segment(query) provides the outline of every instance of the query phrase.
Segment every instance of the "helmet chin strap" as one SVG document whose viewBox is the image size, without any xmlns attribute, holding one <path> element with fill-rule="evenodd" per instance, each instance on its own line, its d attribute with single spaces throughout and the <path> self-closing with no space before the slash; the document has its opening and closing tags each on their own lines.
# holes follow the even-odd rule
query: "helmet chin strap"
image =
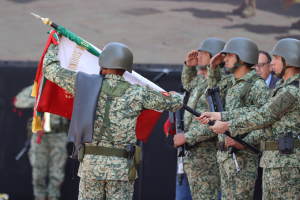
<svg viewBox="0 0 300 200">
<path fill-rule="evenodd" d="M 198 65 L 198 66 L 201 71 L 203 71 L 209 67 L 211 65 L 209 64 L 208 64 L 204 66 Z"/>
<path fill-rule="evenodd" d="M 284 75 L 286 70 L 292 66 L 286 66 L 286 62 L 284 58 L 280 58 L 282 59 L 283 67 L 283 68 L 281 72 L 282 73 L 276 74 L 278 73 L 274 74 L 278 77 L 283 76 Z"/>
<path fill-rule="evenodd" d="M 103 70 L 106 70 L 108 68 L 101 67 L 99 74 L 101 75 Z"/>
<path fill-rule="evenodd" d="M 231 68 L 227 68 L 226 66 L 226 70 L 225 68 L 226 72 L 232 73 L 231 74 L 239 67 L 245 64 L 243 63 L 238 62 L 240 61 L 240 60 L 238 56 L 236 56 L 237 61 L 235 62 L 233 67 Z"/>
</svg>

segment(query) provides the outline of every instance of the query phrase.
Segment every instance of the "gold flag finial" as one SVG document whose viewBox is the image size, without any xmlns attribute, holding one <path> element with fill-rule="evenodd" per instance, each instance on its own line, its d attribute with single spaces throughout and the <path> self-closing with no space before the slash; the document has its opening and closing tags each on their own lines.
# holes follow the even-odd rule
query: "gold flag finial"
<svg viewBox="0 0 300 200">
<path fill-rule="evenodd" d="M 42 20 L 45 25 L 47 25 L 51 26 L 52 25 L 52 21 L 48 18 L 43 18 L 38 15 L 37 15 L 33 13 L 30 13 L 37 18 Z"/>
</svg>

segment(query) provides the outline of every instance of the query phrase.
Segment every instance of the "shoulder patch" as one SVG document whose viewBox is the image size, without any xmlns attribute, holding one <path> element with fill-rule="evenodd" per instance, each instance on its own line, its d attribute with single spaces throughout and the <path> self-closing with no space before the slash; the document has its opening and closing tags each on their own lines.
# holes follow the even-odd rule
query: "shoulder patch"
<svg viewBox="0 0 300 200">
<path fill-rule="evenodd" d="M 75 82 L 76 78 L 77 72 L 62 68 L 58 70 L 56 74 L 58 77 L 66 78 L 69 79 L 73 79 Z"/>
<path fill-rule="evenodd" d="M 160 93 L 168 97 L 172 96 L 169 94 L 171 93 L 165 92 L 160 91 Z"/>
<path fill-rule="evenodd" d="M 159 96 L 165 98 L 169 98 L 167 99 L 172 98 L 171 94 L 167 92 L 160 91 L 154 88 L 152 88 L 148 85 L 146 85 L 147 90 L 152 93 Z"/>
<path fill-rule="evenodd" d="M 284 112 L 289 109 L 296 99 L 289 91 L 285 91 L 284 93 L 279 95 L 272 104 L 269 105 L 269 108 L 276 116 L 278 119 Z"/>
</svg>

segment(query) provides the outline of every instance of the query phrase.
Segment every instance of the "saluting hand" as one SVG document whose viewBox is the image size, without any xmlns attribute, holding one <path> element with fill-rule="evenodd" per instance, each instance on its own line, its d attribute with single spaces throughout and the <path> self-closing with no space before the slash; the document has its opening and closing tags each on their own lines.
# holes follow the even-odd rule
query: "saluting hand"
<svg viewBox="0 0 300 200">
<path fill-rule="evenodd" d="M 177 147 L 182 145 L 186 143 L 187 141 L 184 135 L 184 132 L 183 132 L 179 134 L 176 134 L 173 139 L 174 143 L 174 147 L 177 148 Z"/>
<path fill-rule="evenodd" d="M 225 57 L 221 52 L 217 54 L 210 60 L 210 68 L 216 68 L 217 66 L 217 65 L 221 64 L 223 60 Z"/>
<path fill-rule="evenodd" d="M 186 61 L 186 66 L 189 67 L 194 67 L 198 65 L 198 60 L 197 55 L 198 57 L 198 51 L 194 50 L 195 51 L 191 51 L 187 56 Z"/>
</svg>

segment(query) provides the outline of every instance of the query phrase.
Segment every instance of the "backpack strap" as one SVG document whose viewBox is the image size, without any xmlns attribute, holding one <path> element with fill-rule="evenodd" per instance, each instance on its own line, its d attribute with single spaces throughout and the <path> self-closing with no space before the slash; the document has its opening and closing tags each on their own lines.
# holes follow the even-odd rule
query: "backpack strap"
<svg viewBox="0 0 300 200">
<path fill-rule="evenodd" d="M 109 111 L 114 97 L 119 97 L 123 95 L 128 88 L 132 86 L 129 82 L 125 81 L 122 81 L 117 84 L 117 86 L 111 86 L 107 83 L 107 79 L 106 78 L 103 82 L 103 84 L 101 92 L 106 93 L 108 96 L 106 101 L 104 117 L 102 126 L 98 137 L 98 141 L 100 142 L 102 138 L 104 131 L 106 131 L 109 139 L 109 141 L 114 147 L 114 141 L 109 125 Z"/>
<path fill-rule="evenodd" d="M 245 98 L 248 94 L 251 88 L 251 87 L 256 81 L 257 80 L 261 78 L 259 75 L 255 74 L 254 75 L 246 77 L 245 78 L 246 82 L 240 95 L 240 103 L 238 108 L 244 107 L 243 106 L 245 102 Z"/>
<path fill-rule="evenodd" d="M 199 99 L 203 94 L 208 86 L 208 82 L 206 78 L 202 83 L 203 84 L 201 88 L 197 91 L 196 97 L 194 101 L 194 104 L 192 105 L 192 109 L 196 109 L 195 108 Z M 192 120 L 193 115 L 191 114 L 190 114 L 185 130 L 188 130 Z"/>
</svg>

